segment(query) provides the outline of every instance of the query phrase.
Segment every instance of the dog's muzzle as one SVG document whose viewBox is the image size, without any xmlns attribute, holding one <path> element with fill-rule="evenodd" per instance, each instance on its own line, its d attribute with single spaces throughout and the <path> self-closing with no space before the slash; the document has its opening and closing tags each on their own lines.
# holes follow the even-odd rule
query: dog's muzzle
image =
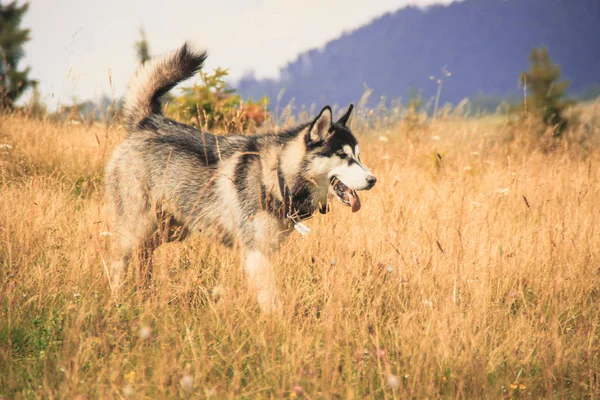
<svg viewBox="0 0 600 400">
<path fill-rule="evenodd" d="M 368 185 L 366 189 L 364 190 L 369 190 L 372 188 L 373 188 L 377 181 L 377 178 L 373 175 L 369 175 L 366 179 Z"/>
</svg>

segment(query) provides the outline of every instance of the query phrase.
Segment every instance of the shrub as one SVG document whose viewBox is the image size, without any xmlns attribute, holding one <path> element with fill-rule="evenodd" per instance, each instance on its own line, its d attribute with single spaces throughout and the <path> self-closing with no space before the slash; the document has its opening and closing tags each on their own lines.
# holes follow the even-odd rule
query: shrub
<svg viewBox="0 0 600 400">
<path fill-rule="evenodd" d="M 266 107 L 269 101 L 264 97 L 256 103 L 251 100 L 243 102 L 240 95 L 236 93 L 235 89 L 228 88 L 224 78 L 229 74 L 226 69 L 218 68 L 212 73 L 200 72 L 201 81 L 190 87 L 182 87 L 182 95 L 178 96 L 167 102 L 165 109 L 166 114 L 185 123 L 197 124 L 207 129 L 237 130 L 241 131 L 258 127 L 267 119 Z"/>
</svg>

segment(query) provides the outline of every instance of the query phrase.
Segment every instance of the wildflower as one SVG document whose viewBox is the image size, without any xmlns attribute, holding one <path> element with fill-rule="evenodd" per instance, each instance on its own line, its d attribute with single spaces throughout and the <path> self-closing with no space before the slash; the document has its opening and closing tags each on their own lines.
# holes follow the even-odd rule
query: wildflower
<svg viewBox="0 0 600 400">
<path fill-rule="evenodd" d="M 387 266 L 387 271 L 388 273 L 392 273 L 393 271 L 393 270 L 392 266 L 387 265 L 389 266 Z"/>
<path fill-rule="evenodd" d="M 129 397 L 133 395 L 134 394 L 134 390 L 130 383 L 126 383 L 124 387 L 123 388 L 123 394 L 125 397 Z"/>
<path fill-rule="evenodd" d="M 181 385 L 184 391 L 188 392 L 188 393 L 193 391 L 194 381 L 193 377 L 188 374 L 186 374 L 181 377 L 180 382 Z"/>
<path fill-rule="evenodd" d="M 217 299 L 225 295 L 226 291 L 226 289 L 221 285 L 217 285 L 212 289 L 211 294 L 213 298 Z"/>
<path fill-rule="evenodd" d="M 389 140 L 387 136 L 381 135 L 383 136 L 379 136 L 379 141 L 384 142 L 388 142 L 388 140 Z"/>
<path fill-rule="evenodd" d="M 135 370 L 132 370 L 124 376 L 125 380 L 129 383 L 133 383 L 135 380 L 136 374 Z"/>
<path fill-rule="evenodd" d="M 151 336 L 152 332 L 151 328 L 147 326 L 142 326 L 139 331 L 139 335 L 140 339 L 144 340 L 148 340 Z"/>
<path fill-rule="evenodd" d="M 387 378 L 388 385 L 392 388 L 395 389 L 399 387 L 399 381 L 398 377 L 392 374 L 389 374 Z"/>
<path fill-rule="evenodd" d="M 302 395 L 303 393 L 303 388 L 299 385 L 294 385 L 291 391 L 297 395 Z"/>
</svg>

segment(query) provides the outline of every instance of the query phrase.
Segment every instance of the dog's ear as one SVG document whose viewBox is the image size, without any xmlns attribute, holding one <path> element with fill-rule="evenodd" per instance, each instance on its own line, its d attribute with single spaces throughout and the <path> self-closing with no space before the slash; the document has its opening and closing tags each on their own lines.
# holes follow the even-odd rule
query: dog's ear
<svg viewBox="0 0 600 400">
<path fill-rule="evenodd" d="M 337 122 L 339 124 L 343 126 L 347 126 L 348 121 L 351 116 L 354 107 L 351 103 L 347 111 Z"/>
<path fill-rule="evenodd" d="M 325 139 L 332 126 L 332 112 L 330 106 L 325 106 L 311 124 L 308 133 L 308 141 L 313 143 L 321 141 Z"/>
</svg>

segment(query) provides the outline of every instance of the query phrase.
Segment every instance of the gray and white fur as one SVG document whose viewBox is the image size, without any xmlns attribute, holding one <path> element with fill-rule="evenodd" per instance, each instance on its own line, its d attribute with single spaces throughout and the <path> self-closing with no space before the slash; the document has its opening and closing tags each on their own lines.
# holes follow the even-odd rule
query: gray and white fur
<svg viewBox="0 0 600 400">
<path fill-rule="evenodd" d="M 278 296 L 269 259 L 292 230 L 293 222 L 310 216 L 317 210 L 326 213 L 328 194 L 334 176 L 352 190 L 369 190 L 377 180 L 360 160 L 358 142 L 347 125 L 353 106 L 337 122 L 333 121 L 331 107 L 325 106 L 315 119 L 282 132 L 257 135 L 214 135 L 163 117 L 160 97 L 181 81 L 192 76 L 201 68 L 207 52 L 194 50 L 185 43 L 181 48 L 165 56 L 149 61 L 138 70 L 129 85 L 125 101 L 125 115 L 128 133 L 126 138 L 115 150 L 106 168 L 107 194 L 112 213 L 116 216 L 115 237 L 119 238 L 117 249 L 119 261 L 112 264 L 112 288 L 119 288 L 123 268 L 137 255 L 142 270 L 149 275 L 153 249 L 162 241 L 172 239 L 174 235 L 181 238 L 192 232 L 200 232 L 230 245 L 239 242 L 245 261 L 245 269 L 251 289 L 256 291 L 261 309 L 267 313 L 278 306 Z"/>
</svg>

